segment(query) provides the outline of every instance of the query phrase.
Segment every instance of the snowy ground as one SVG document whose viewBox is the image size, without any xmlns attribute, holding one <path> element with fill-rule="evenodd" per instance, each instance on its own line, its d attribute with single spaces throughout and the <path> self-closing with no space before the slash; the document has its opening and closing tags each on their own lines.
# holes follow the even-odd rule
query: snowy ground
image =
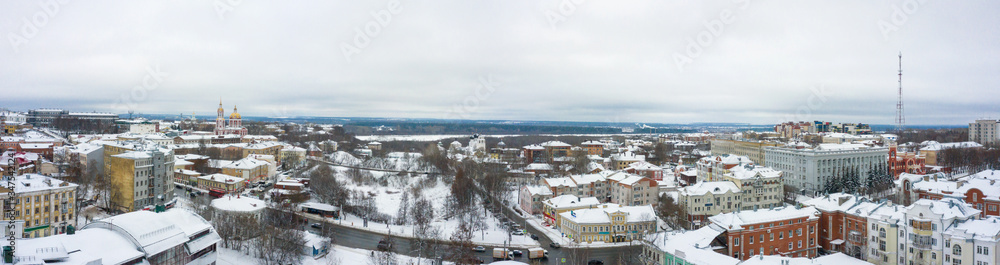
<svg viewBox="0 0 1000 265">
<path fill-rule="evenodd" d="M 416 175 L 409 177 L 398 178 L 385 187 L 377 185 L 360 185 L 355 183 L 344 174 L 347 168 L 337 166 L 333 166 L 339 180 L 343 182 L 347 189 L 364 192 L 370 194 L 374 194 L 374 200 L 379 213 L 395 217 L 399 209 L 403 195 L 403 191 L 415 186 L 427 178 L 427 175 Z M 444 220 L 445 205 L 450 195 L 450 185 L 439 179 L 432 185 L 424 187 L 421 194 L 434 205 L 435 215 L 435 220 L 432 225 L 441 229 L 441 238 L 448 238 L 457 228 L 460 221 L 456 218 Z M 477 231 L 473 240 L 475 244 L 497 246 L 502 245 L 509 240 L 510 244 L 520 247 L 530 247 L 539 246 L 538 242 L 531 239 L 526 235 L 508 237 L 508 233 L 501 227 L 499 220 L 486 210 L 485 212 L 485 221 L 487 228 L 483 231 Z M 395 235 L 408 236 L 413 234 L 412 227 L 407 225 L 399 226 L 390 224 L 369 222 L 368 227 L 363 226 L 363 220 L 357 216 L 345 214 L 345 219 L 335 221 L 343 225 L 386 234 L 391 233 Z M 385 176 L 385 172 L 371 171 L 376 178 Z M 413 203 L 416 199 L 411 197 L 409 203 Z"/>
<path fill-rule="evenodd" d="M 302 260 L 302 265 L 334 265 L 339 264 L 343 265 L 364 264 L 368 264 L 369 258 L 371 251 L 362 249 L 351 248 L 337 245 L 333 245 L 330 253 L 317 259 L 303 255 Z M 259 264 L 257 259 L 238 251 L 220 247 L 218 258 L 216 264 L 223 265 L 246 265 Z M 396 256 L 402 265 L 412 263 L 417 264 L 418 258 L 400 255 Z M 421 259 L 422 264 L 433 264 L 431 260 Z M 444 264 L 452 264 L 449 261 Z"/>
</svg>

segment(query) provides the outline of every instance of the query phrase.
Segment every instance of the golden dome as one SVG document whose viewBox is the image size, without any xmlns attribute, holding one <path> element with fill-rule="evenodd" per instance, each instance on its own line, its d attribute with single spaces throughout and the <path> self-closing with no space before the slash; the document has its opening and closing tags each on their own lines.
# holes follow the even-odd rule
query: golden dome
<svg viewBox="0 0 1000 265">
<path fill-rule="evenodd" d="M 234 109 L 233 113 L 230 114 L 229 119 L 241 119 L 241 115 L 237 112 L 237 109 L 234 105 Z"/>
</svg>

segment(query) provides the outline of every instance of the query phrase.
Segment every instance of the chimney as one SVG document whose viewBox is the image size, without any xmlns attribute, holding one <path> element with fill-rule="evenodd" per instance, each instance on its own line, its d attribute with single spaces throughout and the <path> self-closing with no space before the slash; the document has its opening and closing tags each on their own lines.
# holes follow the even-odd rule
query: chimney
<svg viewBox="0 0 1000 265">
<path fill-rule="evenodd" d="M 847 196 L 843 196 L 838 198 L 838 205 L 843 205 L 849 198 Z"/>
</svg>

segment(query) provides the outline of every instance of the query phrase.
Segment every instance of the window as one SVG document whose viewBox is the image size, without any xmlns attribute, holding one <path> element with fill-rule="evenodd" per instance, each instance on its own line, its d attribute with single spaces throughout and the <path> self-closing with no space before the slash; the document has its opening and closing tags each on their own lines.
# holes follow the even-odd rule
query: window
<svg viewBox="0 0 1000 265">
<path fill-rule="evenodd" d="M 789 242 L 788 245 L 788 250 L 792 250 L 793 246 L 793 243 Z"/>
<path fill-rule="evenodd" d="M 961 247 L 958 245 L 954 245 L 952 249 L 953 249 L 953 255 L 961 255 Z"/>
</svg>

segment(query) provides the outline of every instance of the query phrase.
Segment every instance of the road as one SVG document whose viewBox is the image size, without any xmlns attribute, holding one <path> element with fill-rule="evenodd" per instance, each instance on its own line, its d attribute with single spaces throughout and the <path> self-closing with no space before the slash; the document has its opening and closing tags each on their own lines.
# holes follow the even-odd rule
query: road
<svg viewBox="0 0 1000 265">
<path fill-rule="evenodd" d="M 310 223 L 323 222 L 334 225 L 335 244 L 349 247 L 362 249 L 375 250 L 379 241 L 385 236 L 378 233 L 337 225 L 336 221 L 332 221 L 320 218 L 314 215 L 302 215 L 311 220 Z M 618 259 L 620 254 L 627 248 L 631 248 L 635 254 L 640 250 L 640 246 L 628 247 L 597 248 L 581 251 L 588 254 L 588 260 L 593 259 L 601 260 L 608 264 L 612 264 Z M 569 264 L 569 262 L 565 263 L 560 263 L 562 258 L 568 258 L 568 249 L 564 248 L 553 249 L 548 245 L 551 241 L 543 236 L 539 238 L 544 248 L 549 251 L 549 259 L 539 264 Z M 417 256 L 414 246 L 416 242 L 409 238 L 393 236 L 395 245 L 393 250 L 397 253 L 409 256 Z M 474 255 L 488 263 L 492 261 L 492 253 L 491 248 L 487 248 L 487 252 L 478 252 Z M 526 256 L 514 259 L 516 261 L 528 262 Z M 529 232 L 542 235 L 530 227 L 528 227 Z M 318 230 L 310 227 L 309 229 L 314 232 L 318 232 Z M 526 253 L 526 249 L 518 249 L 522 251 Z"/>
</svg>

